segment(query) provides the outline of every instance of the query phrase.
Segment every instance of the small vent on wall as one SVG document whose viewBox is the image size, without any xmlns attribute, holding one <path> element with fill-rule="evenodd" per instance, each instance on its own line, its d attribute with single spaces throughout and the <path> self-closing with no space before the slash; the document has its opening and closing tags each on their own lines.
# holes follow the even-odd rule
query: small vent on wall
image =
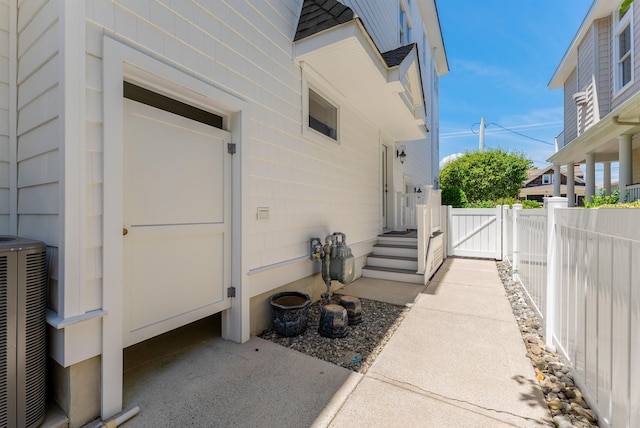
<svg viewBox="0 0 640 428">
<path fill-rule="evenodd" d="M 584 92 L 578 92 L 572 95 L 574 101 L 577 107 L 578 106 L 583 105 L 587 103 L 587 92 L 583 91 Z"/>
</svg>

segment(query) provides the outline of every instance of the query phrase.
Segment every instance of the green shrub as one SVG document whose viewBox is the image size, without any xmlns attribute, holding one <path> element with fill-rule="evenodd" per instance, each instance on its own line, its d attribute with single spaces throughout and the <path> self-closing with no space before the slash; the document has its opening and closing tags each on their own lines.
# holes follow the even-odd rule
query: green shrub
<svg viewBox="0 0 640 428">
<path fill-rule="evenodd" d="M 441 204 L 446 206 L 449 205 L 455 208 L 460 208 L 465 207 L 467 203 L 467 199 L 465 193 L 460 188 L 454 187 L 446 187 L 442 188 L 441 195 Z"/>
<path fill-rule="evenodd" d="M 466 203 L 465 208 L 493 208 L 497 206 L 497 203 L 493 201 L 476 201 L 474 202 Z"/>
<path fill-rule="evenodd" d="M 590 202 L 585 199 L 584 202 L 584 206 L 587 208 L 594 208 L 599 207 L 605 205 L 614 205 L 618 203 L 620 191 L 618 190 L 614 191 L 611 195 L 606 195 L 604 189 L 601 189 L 597 195 L 593 195 L 592 200 L 594 201 Z"/>
<path fill-rule="evenodd" d="M 533 200 L 523 200 L 519 202 L 523 205 L 523 209 L 531 209 L 542 208 L 543 204 L 540 202 Z"/>
</svg>

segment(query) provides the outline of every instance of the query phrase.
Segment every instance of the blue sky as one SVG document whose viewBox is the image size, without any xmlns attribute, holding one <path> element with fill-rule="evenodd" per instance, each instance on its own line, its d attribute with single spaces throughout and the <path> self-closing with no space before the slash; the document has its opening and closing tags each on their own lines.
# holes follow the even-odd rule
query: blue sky
<svg viewBox="0 0 640 428">
<path fill-rule="evenodd" d="M 439 0 L 437 4 L 451 73 L 440 78 L 440 159 L 456 153 L 477 150 L 479 139 L 479 122 L 483 115 L 488 125 L 485 131 L 485 147 L 521 151 L 539 167 L 548 166 L 546 159 L 554 153 L 554 137 L 563 130 L 563 94 L 561 89 L 549 90 L 547 85 L 592 3 L 592 0 L 527 0 L 514 2 L 505 0 Z M 550 144 L 545 144 L 504 130 L 501 126 Z"/>
</svg>

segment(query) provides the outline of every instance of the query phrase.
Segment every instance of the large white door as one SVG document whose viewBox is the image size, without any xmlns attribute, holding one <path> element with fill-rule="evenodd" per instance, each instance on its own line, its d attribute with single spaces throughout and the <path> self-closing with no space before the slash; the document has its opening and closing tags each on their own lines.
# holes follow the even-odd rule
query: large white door
<svg viewBox="0 0 640 428">
<path fill-rule="evenodd" d="M 123 340 L 125 347 L 228 308 L 231 304 L 225 290 L 230 286 L 231 268 L 231 155 L 227 153 L 227 144 L 230 140 L 230 133 L 132 100 L 124 99 L 123 208 L 124 331 Z"/>
</svg>

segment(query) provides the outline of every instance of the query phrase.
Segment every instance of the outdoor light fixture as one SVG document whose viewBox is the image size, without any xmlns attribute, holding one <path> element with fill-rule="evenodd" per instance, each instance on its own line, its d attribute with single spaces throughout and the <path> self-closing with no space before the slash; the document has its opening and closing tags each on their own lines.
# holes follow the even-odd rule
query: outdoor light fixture
<svg viewBox="0 0 640 428">
<path fill-rule="evenodd" d="M 399 146 L 396 152 L 397 157 L 400 161 L 402 165 L 403 164 L 406 158 L 406 151 L 405 153 L 406 148 L 404 145 L 400 145 L 402 146 Z"/>
</svg>

